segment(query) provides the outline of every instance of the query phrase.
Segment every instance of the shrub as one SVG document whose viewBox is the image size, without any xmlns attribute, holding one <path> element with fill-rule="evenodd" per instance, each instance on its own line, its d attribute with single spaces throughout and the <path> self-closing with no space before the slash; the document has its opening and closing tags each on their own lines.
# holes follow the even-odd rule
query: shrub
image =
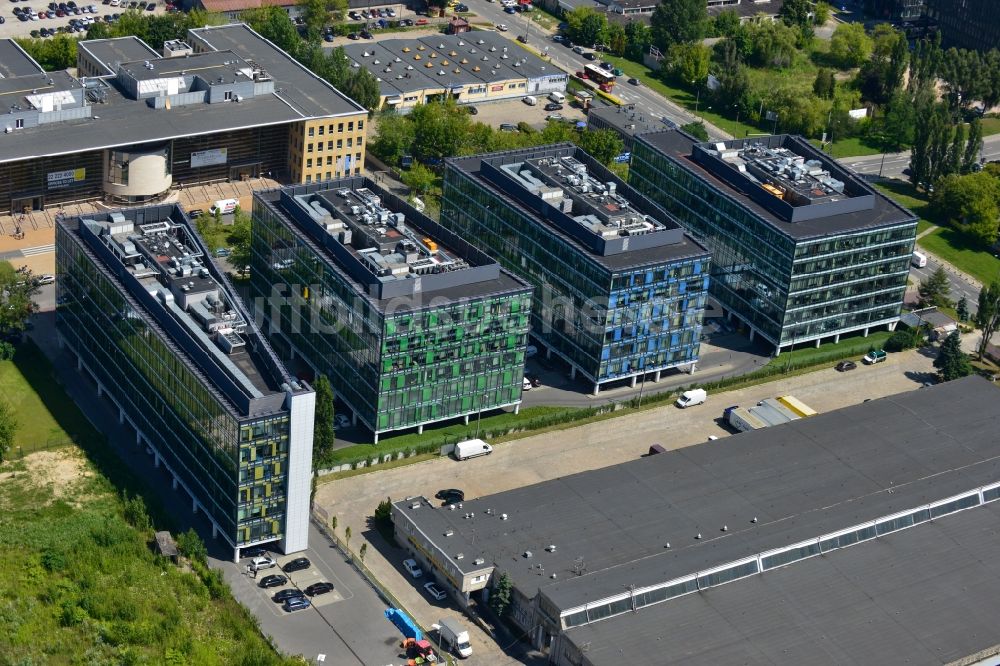
<svg viewBox="0 0 1000 666">
<path fill-rule="evenodd" d="M 391 524 L 391 500 L 388 496 L 386 499 L 380 502 L 374 513 L 374 517 L 377 522 L 385 524 Z"/>
<path fill-rule="evenodd" d="M 181 534 L 175 539 L 179 550 L 184 556 L 194 562 L 205 564 L 207 560 L 207 549 L 204 543 L 194 529 L 189 529 L 188 531 Z"/>
</svg>

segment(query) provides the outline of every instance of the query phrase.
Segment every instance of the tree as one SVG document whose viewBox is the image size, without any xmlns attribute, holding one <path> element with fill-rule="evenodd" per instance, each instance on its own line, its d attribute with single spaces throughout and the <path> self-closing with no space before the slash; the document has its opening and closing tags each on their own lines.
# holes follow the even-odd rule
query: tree
<svg viewBox="0 0 1000 666">
<path fill-rule="evenodd" d="M 904 150 L 914 142 L 914 132 L 915 114 L 914 107 L 907 93 L 899 89 L 893 96 L 887 108 L 881 122 L 881 134 L 884 150 L 896 152 Z"/>
<path fill-rule="evenodd" d="M 676 44 L 696 41 L 703 36 L 707 22 L 707 6 L 704 0 L 662 0 L 656 7 L 651 18 L 651 28 L 653 43 L 663 52 L 668 51 L 670 47 Z"/>
<path fill-rule="evenodd" d="M 710 137 L 705 127 L 704 123 L 699 121 L 700 122 L 694 122 L 688 123 L 680 127 L 680 129 L 702 141 L 708 141 Z"/>
<path fill-rule="evenodd" d="M 725 10 L 716 15 L 713 22 L 714 31 L 716 36 L 725 37 L 731 37 L 739 29 L 741 22 L 738 12 L 731 10 Z"/>
<path fill-rule="evenodd" d="M 363 543 L 359 550 L 359 557 L 363 565 L 367 552 L 367 543 Z"/>
<path fill-rule="evenodd" d="M 251 247 L 252 225 L 251 216 L 238 206 L 233 213 L 233 223 L 228 229 L 227 241 L 230 248 L 229 264 L 240 268 L 251 265 Z"/>
<path fill-rule="evenodd" d="M 326 375 L 320 375 L 313 384 L 316 395 L 314 418 L 313 463 L 314 469 L 328 458 L 334 447 L 336 437 L 334 427 L 334 397 L 332 387 Z"/>
<path fill-rule="evenodd" d="M 376 522 L 386 525 L 391 525 L 392 521 L 391 516 L 391 498 L 389 497 L 379 503 L 374 513 L 374 518 Z"/>
<path fill-rule="evenodd" d="M 25 268 L 15 269 L 8 261 L 0 261 L 0 337 L 6 338 L 12 335 L 22 333 L 26 328 L 31 317 L 38 309 L 37 305 L 32 298 L 39 293 L 40 289 L 36 280 L 31 271 Z"/>
<path fill-rule="evenodd" d="M 982 336 L 977 351 L 980 361 L 984 358 L 986 348 L 1000 325 L 1000 281 L 994 280 L 991 284 L 982 288 L 978 296 L 978 306 L 974 321 L 976 325 L 982 332 Z"/>
<path fill-rule="evenodd" d="M 974 118 L 970 124 L 967 142 L 962 159 L 961 173 L 969 173 L 978 162 L 983 143 L 983 137 L 982 124 L 979 118 Z"/>
<path fill-rule="evenodd" d="M 581 134 L 578 144 L 582 149 L 603 164 L 610 164 L 614 158 L 623 152 L 623 142 L 619 134 L 613 130 L 606 129 L 588 130 Z"/>
<path fill-rule="evenodd" d="M 941 345 L 937 356 L 933 363 L 934 367 L 938 369 L 943 381 L 948 381 L 967 376 L 972 373 L 973 369 L 967 355 L 962 351 L 959 332 L 956 330 L 951 333 Z"/>
<path fill-rule="evenodd" d="M 204 564 L 207 558 L 207 548 L 197 533 L 193 528 L 189 528 L 186 532 L 179 534 L 176 539 L 176 543 L 179 551 L 186 557 L 193 562 Z"/>
<path fill-rule="evenodd" d="M 259 33 L 265 38 L 273 42 L 280 48 L 293 55 L 297 53 L 301 38 L 290 16 L 282 7 L 277 6 L 255 7 L 244 11 L 240 15 L 242 21 Z"/>
<path fill-rule="evenodd" d="M 956 313 L 960 321 L 964 322 L 968 321 L 970 314 L 968 308 L 968 304 L 966 296 L 963 293 L 956 306 Z"/>
<path fill-rule="evenodd" d="M 7 456 L 7 452 L 12 449 L 19 426 L 18 420 L 11 406 L 4 400 L 0 398 L 0 462 L 3 462 Z"/>
<path fill-rule="evenodd" d="M 832 13 L 832 9 L 829 4 L 821 0 L 813 5 L 813 23 L 816 25 L 824 25 L 829 19 Z"/>
<path fill-rule="evenodd" d="M 641 21 L 630 21 L 625 25 L 626 45 L 626 49 L 625 56 L 631 60 L 640 61 L 652 42 L 652 33 L 650 27 Z"/>
<path fill-rule="evenodd" d="M 950 290 L 950 286 L 946 271 L 940 265 L 931 275 L 921 281 L 918 289 L 922 305 L 927 306 L 950 306 L 951 303 L 948 297 Z"/>
<path fill-rule="evenodd" d="M 504 572 L 495 580 L 489 599 L 489 603 L 490 607 L 498 617 L 504 617 L 509 609 L 513 585 L 508 573 Z"/>
<path fill-rule="evenodd" d="M 608 48 L 612 54 L 620 57 L 625 55 L 628 44 L 628 40 L 625 27 L 618 23 L 613 23 L 608 25 L 605 33 L 605 37 Z"/>
<path fill-rule="evenodd" d="M 986 172 L 963 175 L 954 174 L 942 178 L 937 184 L 931 198 L 931 208 L 941 219 L 946 219 L 982 246 L 992 245 L 997 239 L 1000 210 L 1000 181 Z"/>
<path fill-rule="evenodd" d="M 673 45 L 669 51 L 672 71 L 679 80 L 697 87 L 704 85 L 708 75 L 711 56 L 711 51 L 705 46 L 699 43 L 682 43 Z"/>
<path fill-rule="evenodd" d="M 337 87 L 345 94 L 370 111 L 377 110 L 381 103 L 381 96 L 378 78 L 367 69 L 363 68 L 353 68 Z"/>
<path fill-rule="evenodd" d="M 338 518 L 335 514 L 329 518 L 331 519 L 330 520 L 331 532 L 335 534 L 338 524 Z"/>
<path fill-rule="evenodd" d="M 44 39 L 18 38 L 14 40 L 43 67 L 45 71 L 65 70 L 76 65 L 77 53 L 77 40 L 65 34 L 58 34 L 53 37 Z"/>
<path fill-rule="evenodd" d="M 307 40 L 312 41 L 318 41 L 324 28 L 329 22 L 331 17 L 327 0 L 297 0 L 297 6 L 305 28 L 305 35 Z"/>
<path fill-rule="evenodd" d="M 750 64 L 759 67 L 785 68 L 791 66 L 798 51 L 797 42 L 798 36 L 796 30 L 780 22 L 766 22 L 764 23 L 754 23 L 743 27 L 735 39 L 740 46 L 740 50 L 746 54 L 747 60 Z"/>
<path fill-rule="evenodd" d="M 825 99 L 832 99 L 836 88 L 836 81 L 833 71 L 822 67 L 818 72 L 813 84 L 813 91 L 819 97 Z"/>
<path fill-rule="evenodd" d="M 858 23 L 841 23 L 835 30 L 830 42 L 830 57 L 843 68 L 851 68 L 860 66 L 871 56 L 873 48 L 872 40 L 867 35 L 862 24 Z"/>
<path fill-rule="evenodd" d="M 403 155 L 410 153 L 415 136 L 413 123 L 409 116 L 398 115 L 393 112 L 378 115 L 377 122 L 377 131 L 374 137 L 369 143 L 369 150 L 389 165 L 398 166 Z"/>
<path fill-rule="evenodd" d="M 886 23 L 881 23 L 876 26 L 872 36 L 873 49 L 871 59 L 864 63 L 858 75 L 857 83 L 864 99 L 880 105 L 885 104 L 902 86 L 909 60 L 909 49 L 905 34 Z"/>
<path fill-rule="evenodd" d="M 460 154 L 462 146 L 471 124 L 469 114 L 450 99 L 443 103 L 424 104 L 414 108 L 409 115 L 414 127 L 414 141 L 412 147 L 414 155 L 425 161 L 433 161 Z"/>
<path fill-rule="evenodd" d="M 804 28 L 809 27 L 812 23 L 812 3 L 808 0 L 785 0 L 779 12 L 779 15 L 786 25 Z"/>
<path fill-rule="evenodd" d="M 919 345 L 923 340 L 923 331 L 919 328 L 914 328 L 910 329 L 898 328 L 886 341 L 883 347 L 886 352 L 898 352 L 913 348 Z"/>
<path fill-rule="evenodd" d="M 347 549 L 349 550 L 349 544 L 352 534 L 351 527 L 346 525 L 345 530 L 345 540 Z"/>
<path fill-rule="evenodd" d="M 604 13 L 599 13 L 591 7 L 582 6 L 565 13 L 564 17 L 566 24 L 566 33 L 572 42 L 590 47 L 602 43 L 607 26 L 607 20 Z"/>
<path fill-rule="evenodd" d="M 418 196 L 426 194 L 434 185 L 437 178 L 434 172 L 418 162 L 414 162 L 410 168 L 402 172 L 401 177 L 402 182 L 414 192 Z"/>
</svg>

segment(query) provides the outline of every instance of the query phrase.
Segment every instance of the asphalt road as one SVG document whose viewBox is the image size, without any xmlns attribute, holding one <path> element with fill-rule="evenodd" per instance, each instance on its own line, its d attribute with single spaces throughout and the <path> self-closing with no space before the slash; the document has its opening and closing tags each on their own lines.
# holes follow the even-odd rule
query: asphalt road
<svg viewBox="0 0 1000 666">
<path fill-rule="evenodd" d="M 950 286 L 950 298 L 956 302 L 964 296 L 966 298 L 970 313 L 974 314 L 977 310 L 979 291 L 978 286 L 971 284 L 950 270 L 950 265 L 943 265 Z M 911 266 L 910 275 L 913 279 L 919 282 L 927 278 L 937 270 L 942 264 L 929 256 L 927 264 L 923 269 Z"/>
<path fill-rule="evenodd" d="M 902 171 L 909 166 L 910 156 L 909 150 L 898 153 L 886 153 L 884 164 L 882 164 L 882 154 L 859 157 L 851 157 L 839 159 L 841 163 L 860 174 L 880 174 L 884 177 L 906 179 Z M 1000 135 L 992 135 L 984 138 L 982 156 L 987 161 L 1000 159 Z"/>
<path fill-rule="evenodd" d="M 587 60 L 570 49 L 552 40 L 552 35 L 530 20 L 530 13 L 506 14 L 499 3 L 485 0 L 467 0 L 470 9 L 483 20 L 495 25 L 504 24 L 508 27 L 508 31 L 500 33 L 512 40 L 520 36 L 527 35 L 529 46 L 551 57 L 552 62 L 570 73 L 582 70 L 584 65 L 599 62 Z M 621 77 L 613 93 L 628 104 L 634 104 L 637 111 L 650 117 L 661 118 L 665 117 L 680 125 L 695 121 L 696 117 L 652 90 L 644 86 L 632 86 L 626 82 L 626 77 Z"/>
</svg>

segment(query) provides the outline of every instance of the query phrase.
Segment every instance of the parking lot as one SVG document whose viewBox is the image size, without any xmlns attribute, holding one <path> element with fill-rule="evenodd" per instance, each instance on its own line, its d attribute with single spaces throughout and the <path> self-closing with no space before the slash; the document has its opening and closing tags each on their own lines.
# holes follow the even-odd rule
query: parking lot
<svg viewBox="0 0 1000 666">
<path fill-rule="evenodd" d="M 671 449 L 694 445 L 723 446 L 731 432 L 720 423 L 723 409 L 729 405 L 753 405 L 766 398 L 790 393 L 821 413 L 864 401 L 919 388 L 933 375 L 932 355 L 920 350 L 890 355 L 886 362 L 839 374 L 832 368 L 747 388 L 709 396 L 707 404 L 682 411 L 671 405 L 498 445 L 492 455 L 460 463 L 444 458 L 340 480 L 320 486 L 316 500 L 327 512 L 337 516 L 341 532 L 349 525 L 353 531 L 352 549 L 357 550 L 365 540 L 370 543 L 366 563 L 380 579 L 425 626 L 445 615 L 460 616 L 454 601 L 432 602 L 419 585 L 424 579 L 413 580 L 403 571 L 401 561 L 411 555 L 394 544 L 387 544 L 366 524 L 378 503 L 387 496 L 394 499 L 423 494 L 431 498 L 439 489 L 452 487 L 463 489 L 467 498 L 483 496 L 563 476 L 631 460 L 645 453 L 653 443 Z M 471 631 L 474 650 L 488 657 L 483 663 L 517 663 L 469 621 L 463 621 Z M 705 442 L 710 435 L 719 437 L 719 441 Z"/>
<path fill-rule="evenodd" d="M 81 29 L 73 29 L 69 25 L 90 22 L 106 22 L 106 17 L 114 18 L 115 14 L 121 14 L 130 9 L 136 9 L 149 14 L 162 14 L 168 10 L 163 0 L 152 2 L 145 1 L 140 4 L 137 0 L 110 0 L 106 3 L 101 0 L 94 2 L 69 2 L 62 0 L 51 4 L 40 0 L 21 2 L 10 2 L 0 13 L 5 19 L 5 23 L 0 26 L 0 38 L 23 37 L 35 36 L 31 32 L 46 29 L 65 33 L 82 38 L 86 36 L 86 26 L 81 25 Z M 15 10 L 35 10 L 36 20 L 21 21 L 15 14 Z M 63 12 L 64 16 L 42 17 L 41 11 Z M 153 11 L 148 10 L 149 3 L 154 5 Z M 88 11 L 91 6 L 96 11 Z M 60 9 L 60 3 L 66 7 Z"/>
</svg>

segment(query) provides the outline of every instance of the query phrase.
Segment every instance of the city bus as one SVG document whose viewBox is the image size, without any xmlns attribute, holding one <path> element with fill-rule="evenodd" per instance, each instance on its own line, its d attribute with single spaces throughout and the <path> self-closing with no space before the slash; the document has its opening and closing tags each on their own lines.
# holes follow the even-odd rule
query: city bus
<svg viewBox="0 0 1000 666">
<path fill-rule="evenodd" d="M 611 92 L 617 79 L 613 73 L 593 64 L 588 64 L 583 68 L 587 78 L 597 84 L 602 91 L 607 92 Z"/>
</svg>

